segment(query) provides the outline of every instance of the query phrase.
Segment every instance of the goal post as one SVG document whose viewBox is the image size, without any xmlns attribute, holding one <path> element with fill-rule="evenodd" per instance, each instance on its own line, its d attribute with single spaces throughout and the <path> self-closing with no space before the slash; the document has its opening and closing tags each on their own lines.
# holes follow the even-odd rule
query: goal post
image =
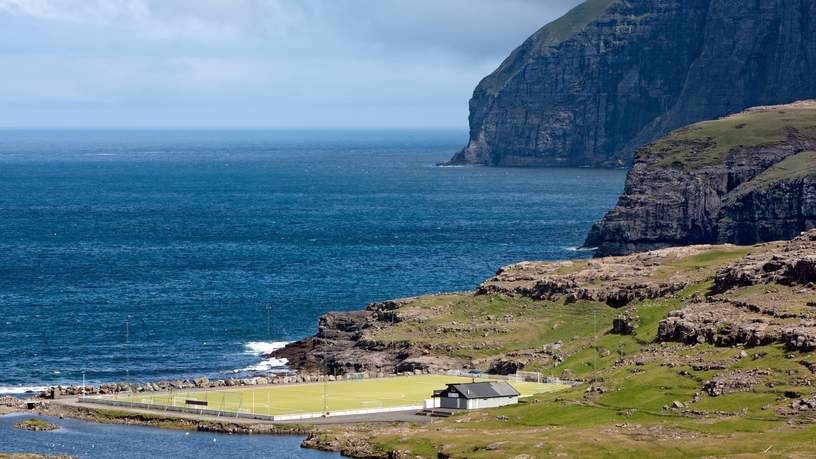
<svg viewBox="0 0 816 459">
<path fill-rule="evenodd" d="M 542 383 L 543 379 L 541 372 L 525 371 L 517 371 L 513 376 L 514 380 L 518 382 L 529 382 Z"/>
</svg>

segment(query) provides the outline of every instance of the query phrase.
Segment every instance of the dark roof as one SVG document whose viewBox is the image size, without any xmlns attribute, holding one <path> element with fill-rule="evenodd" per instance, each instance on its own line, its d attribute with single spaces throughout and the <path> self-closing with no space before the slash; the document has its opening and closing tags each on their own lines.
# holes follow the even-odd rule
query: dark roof
<svg viewBox="0 0 816 459">
<path fill-rule="evenodd" d="M 434 396 L 445 396 L 447 392 L 453 390 L 457 392 L 463 397 L 467 399 L 507 397 L 518 396 L 520 395 L 511 385 L 505 382 L 478 382 L 480 383 L 448 384 L 447 390 L 439 392 L 435 391 Z"/>
</svg>

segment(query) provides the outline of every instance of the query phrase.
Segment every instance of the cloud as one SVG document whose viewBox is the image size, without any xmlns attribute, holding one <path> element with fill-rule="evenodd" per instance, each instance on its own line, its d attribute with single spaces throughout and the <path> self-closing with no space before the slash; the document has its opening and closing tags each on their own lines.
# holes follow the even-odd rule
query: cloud
<svg viewBox="0 0 816 459">
<path fill-rule="evenodd" d="M 0 125 L 125 125 L 129 124 L 152 125 L 285 125 L 289 126 L 368 125 L 466 125 L 467 100 L 475 84 L 527 36 L 574 5 L 578 0 L 535 1 L 531 0 L 303 0 L 0 0 L 0 52 L 4 60 L 4 73 L 0 78 Z"/>
</svg>

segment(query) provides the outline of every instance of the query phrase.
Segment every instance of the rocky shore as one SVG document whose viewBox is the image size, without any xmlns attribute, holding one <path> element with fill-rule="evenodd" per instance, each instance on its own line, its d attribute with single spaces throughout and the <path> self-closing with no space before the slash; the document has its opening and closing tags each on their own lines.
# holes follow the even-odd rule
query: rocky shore
<svg viewBox="0 0 816 459">
<path fill-rule="evenodd" d="M 529 451 L 542 441 L 560 444 L 572 434 L 579 446 L 587 434 L 569 414 L 600 422 L 612 416 L 617 422 L 602 429 L 651 436 L 662 442 L 683 434 L 683 426 L 666 426 L 676 417 L 701 421 L 700 432 L 714 420 L 745 421 L 772 412 L 787 425 L 816 421 L 813 398 L 816 388 L 816 229 L 790 240 L 749 246 L 703 245 L 670 248 L 624 256 L 557 262 L 524 262 L 503 268 L 472 291 L 401 299 L 370 304 L 364 311 L 325 314 L 320 320 L 318 333 L 275 352 L 274 357 L 287 357 L 295 373 L 268 377 L 182 380 L 137 384 L 110 384 L 84 389 L 87 394 L 199 389 L 383 377 L 399 373 L 444 373 L 450 369 L 509 374 L 524 370 L 588 383 L 552 396 L 541 396 L 506 411 L 469 413 L 439 423 L 455 436 L 442 438 L 437 426 L 392 424 L 317 427 L 247 422 L 216 422 L 116 410 L 89 409 L 60 402 L 83 393 L 81 387 L 55 388 L 32 400 L 0 399 L 5 409 L 115 423 L 139 424 L 240 434 L 308 434 L 303 446 L 340 452 L 355 457 L 427 457 L 428 450 L 459 457 L 478 448 L 501 457 L 514 457 L 507 445 L 518 443 L 518 450 Z M 538 423 L 543 418 L 559 419 L 561 435 L 551 439 Z M 629 423 L 631 419 L 651 420 L 658 411 L 660 426 Z M 486 435 L 498 437 L 487 443 L 482 442 Z M 695 430 L 695 438 L 707 437 Z"/>
</svg>

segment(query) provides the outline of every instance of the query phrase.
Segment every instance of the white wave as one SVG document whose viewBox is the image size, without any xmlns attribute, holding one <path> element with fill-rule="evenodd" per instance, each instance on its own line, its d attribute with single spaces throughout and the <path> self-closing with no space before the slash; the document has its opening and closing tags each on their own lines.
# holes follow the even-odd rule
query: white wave
<svg viewBox="0 0 816 459">
<path fill-rule="evenodd" d="M 577 252 L 588 251 L 593 251 L 597 250 L 597 247 L 590 247 L 576 246 L 573 246 L 569 247 L 562 247 L 564 250 Z"/>
<path fill-rule="evenodd" d="M 259 363 L 239 370 L 237 371 L 242 372 L 260 372 L 277 370 L 285 370 L 289 359 L 283 358 L 270 358 Z"/>
<path fill-rule="evenodd" d="M 290 342 L 284 342 L 275 341 L 271 342 L 250 342 L 245 345 L 245 352 L 250 354 L 257 355 L 262 355 L 269 354 L 273 352 L 286 346 Z"/>
<path fill-rule="evenodd" d="M 45 391 L 50 388 L 46 386 L 0 386 L 0 395 L 5 394 L 25 394 L 30 392 L 35 393 Z"/>
<path fill-rule="evenodd" d="M 234 371 L 237 372 L 273 372 L 277 370 L 283 371 L 287 370 L 286 366 L 289 360 L 285 358 L 268 358 L 254 365 Z M 289 344 L 288 342 L 250 342 L 245 345 L 245 353 L 260 356 L 265 356 Z"/>
</svg>

